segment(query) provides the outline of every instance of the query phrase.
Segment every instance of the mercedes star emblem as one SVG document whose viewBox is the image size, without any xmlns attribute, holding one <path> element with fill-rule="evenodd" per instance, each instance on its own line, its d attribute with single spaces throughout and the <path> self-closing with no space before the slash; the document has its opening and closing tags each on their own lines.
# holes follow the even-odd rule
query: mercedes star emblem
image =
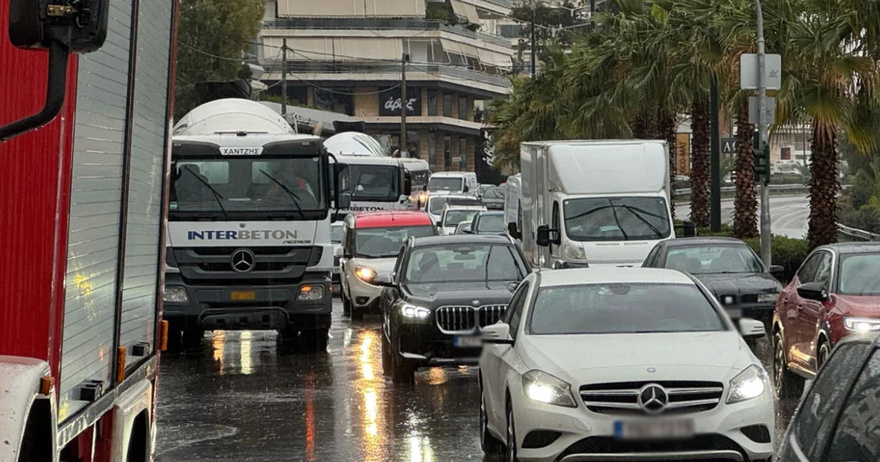
<svg viewBox="0 0 880 462">
<path fill-rule="evenodd" d="M 247 249 L 237 249 L 232 253 L 231 260 L 231 265 L 234 271 L 241 273 L 249 272 L 254 269 L 256 262 L 255 256 L 253 252 Z"/>
<path fill-rule="evenodd" d="M 641 388 L 638 398 L 638 402 L 645 412 L 649 414 L 657 414 L 663 411 L 669 403 L 669 397 L 667 391 L 661 386 L 657 384 L 648 384 Z"/>
</svg>

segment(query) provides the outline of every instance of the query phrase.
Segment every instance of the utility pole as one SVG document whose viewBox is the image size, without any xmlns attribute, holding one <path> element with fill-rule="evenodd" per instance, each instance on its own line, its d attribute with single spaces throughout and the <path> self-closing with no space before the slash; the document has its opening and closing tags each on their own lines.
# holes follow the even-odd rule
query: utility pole
<svg viewBox="0 0 880 462">
<path fill-rule="evenodd" d="M 761 0 L 754 0 L 757 15 L 756 20 L 758 72 L 758 125 L 759 147 L 765 155 L 768 147 L 768 136 L 767 105 L 766 92 L 767 88 L 766 59 L 762 9 Z M 760 178 L 761 187 L 760 194 L 760 225 L 761 257 L 764 263 L 769 266 L 772 260 L 771 247 L 771 220 L 769 208 L 769 163 L 767 163 L 767 173 Z"/>
<path fill-rule="evenodd" d="M 715 232 L 721 231 L 721 208 L 720 139 L 718 88 L 717 77 L 713 75 L 711 80 L 710 95 L 711 148 L 710 159 L 710 229 Z"/>
<path fill-rule="evenodd" d="M 406 127 L 407 111 L 407 103 L 406 72 L 406 65 L 409 58 L 408 54 L 404 52 L 402 56 L 400 93 L 401 97 L 400 101 L 401 105 L 400 112 L 401 114 L 400 139 L 398 151 L 401 158 L 407 147 Z"/>
<path fill-rule="evenodd" d="M 287 51 L 288 49 L 287 44 L 287 40 L 288 39 L 284 38 L 282 44 L 282 65 L 281 69 L 282 93 L 281 113 L 286 121 L 287 105 Z"/>
<path fill-rule="evenodd" d="M 534 77 L 536 76 L 536 15 L 537 3 L 532 1 L 531 22 L 531 29 L 530 33 L 531 51 L 530 55 L 531 67 L 531 76 Z"/>
<path fill-rule="evenodd" d="M 590 21 L 591 25 L 595 25 L 594 17 L 595 9 L 595 0 L 590 0 Z"/>
</svg>

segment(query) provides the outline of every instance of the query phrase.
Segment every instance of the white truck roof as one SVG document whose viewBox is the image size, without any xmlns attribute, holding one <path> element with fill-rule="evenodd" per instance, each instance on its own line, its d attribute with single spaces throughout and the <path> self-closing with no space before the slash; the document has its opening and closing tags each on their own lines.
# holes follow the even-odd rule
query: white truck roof
<svg viewBox="0 0 880 462">
<path fill-rule="evenodd" d="M 343 132 L 330 137 L 325 140 L 324 145 L 327 151 L 335 155 L 358 156 L 383 157 L 387 155 L 378 140 L 366 134 L 358 132 Z"/>
<path fill-rule="evenodd" d="M 436 172 L 432 174 L 432 176 L 441 177 L 463 177 L 471 175 L 475 176 L 476 174 L 474 172 L 456 171 L 443 171 L 441 172 Z"/>
<path fill-rule="evenodd" d="M 209 102 L 196 107 L 184 116 L 175 126 L 173 130 L 173 136 L 190 135 L 212 135 L 226 133 L 263 133 L 269 135 L 296 135 L 296 132 L 287 121 L 273 110 L 257 102 L 245 99 L 229 98 Z"/>
<path fill-rule="evenodd" d="M 546 147 L 548 159 L 548 177 L 550 189 L 572 194 L 600 194 L 611 191 L 624 194 L 631 193 L 655 193 L 664 189 L 668 181 L 668 154 L 667 143 L 663 141 L 647 140 L 591 141 L 563 141 L 522 143 L 523 150 L 534 150 Z"/>
</svg>

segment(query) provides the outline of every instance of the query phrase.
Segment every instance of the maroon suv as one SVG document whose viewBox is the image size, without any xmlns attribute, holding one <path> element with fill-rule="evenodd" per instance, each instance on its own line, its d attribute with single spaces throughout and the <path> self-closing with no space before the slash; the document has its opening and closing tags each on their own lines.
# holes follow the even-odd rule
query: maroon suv
<svg viewBox="0 0 880 462">
<path fill-rule="evenodd" d="M 794 278 L 781 292 L 776 304 L 773 319 L 775 389 L 779 396 L 800 396 L 804 378 L 813 378 L 827 359 L 834 345 L 848 335 L 880 331 L 880 243 L 847 243 L 819 247 L 809 254 Z"/>
</svg>

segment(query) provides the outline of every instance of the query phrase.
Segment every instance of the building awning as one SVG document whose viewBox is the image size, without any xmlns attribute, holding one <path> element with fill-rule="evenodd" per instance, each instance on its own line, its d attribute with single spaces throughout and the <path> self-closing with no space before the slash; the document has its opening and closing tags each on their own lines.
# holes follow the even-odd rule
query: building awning
<svg viewBox="0 0 880 462">
<path fill-rule="evenodd" d="M 292 61 L 312 60 L 325 61 L 355 61 L 385 59 L 396 61 L 400 61 L 403 51 L 403 41 L 399 38 L 349 38 L 327 37 L 287 37 L 287 46 L 289 50 L 287 60 Z M 276 60 L 280 60 L 280 52 L 283 41 L 277 37 L 264 37 L 263 42 L 266 48 L 273 50 L 273 52 L 266 52 L 266 57 L 278 56 Z"/>
<path fill-rule="evenodd" d="M 478 58 L 478 50 L 474 46 L 447 39 L 440 39 L 441 45 L 446 53 L 461 55 L 474 58 Z"/>
<path fill-rule="evenodd" d="M 482 49 L 477 49 L 478 57 L 483 64 L 498 67 L 510 68 L 512 64 L 511 56 L 493 51 Z"/>
<path fill-rule="evenodd" d="M 313 1 L 291 0 L 277 0 L 277 16 L 281 18 L 302 17 L 373 17 L 377 16 L 388 17 L 411 17 L 424 18 L 426 14 L 425 0 L 327 0 Z"/>
<path fill-rule="evenodd" d="M 451 0 L 451 5 L 455 14 L 461 17 L 464 17 L 468 22 L 476 24 L 480 24 L 480 18 L 474 5 L 467 3 L 465 3 L 460 0 Z"/>
</svg>

